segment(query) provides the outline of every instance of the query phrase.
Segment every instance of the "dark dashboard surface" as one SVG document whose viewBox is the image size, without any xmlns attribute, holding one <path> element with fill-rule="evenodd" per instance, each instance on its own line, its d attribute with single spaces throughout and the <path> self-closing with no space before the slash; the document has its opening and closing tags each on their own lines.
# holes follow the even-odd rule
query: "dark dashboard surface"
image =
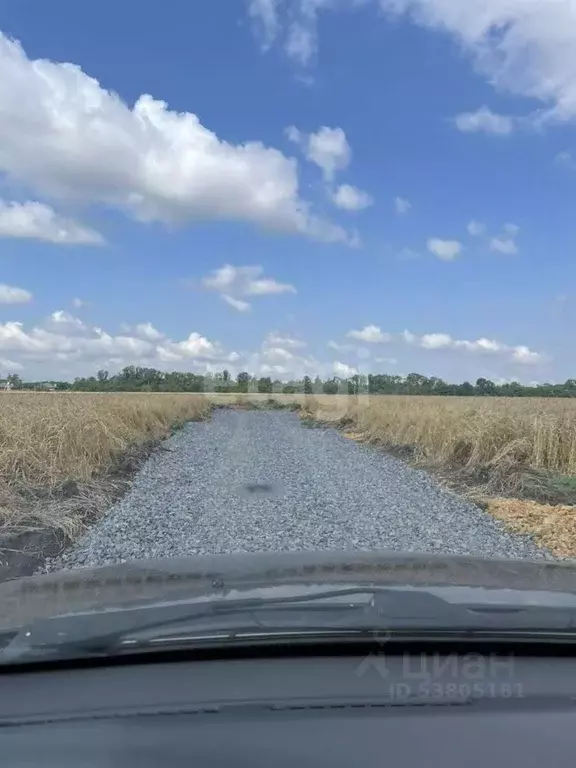
<svg viewBox="0 0 576 768">
<path fill-rule="evenodd" d="M 221 661 L 190 661 L 0 675 L 0 751 L 4 765 L 17 767 L 38 765 L 62 768 L 108 766 L 275 766 L 371 766 L 379 765 L 438 766 L 573 766 L 576 762 L 576 662 L 569 658 L 528 658 L 439 655 L 427 657 L 390 656 L 257 659 Z"/>
</svg>

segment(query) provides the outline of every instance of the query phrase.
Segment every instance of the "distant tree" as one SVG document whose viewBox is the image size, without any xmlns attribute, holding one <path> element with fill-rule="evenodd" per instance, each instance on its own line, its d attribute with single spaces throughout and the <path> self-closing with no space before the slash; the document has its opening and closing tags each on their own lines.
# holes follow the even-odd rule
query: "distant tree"
<svg viewBox="0 0 576 768">
<path fill-rule="evenodd" d="M 388 374 L 371 374 L 368 377 L 367 385 L 369 394 L 409 394 L 409 389 L 402 377 Z"/>
<path fill-rule="evenodd" d="M 431 388 L 430 381 L 427 377 L 417 373 L 410 373 L 406 378 L 406 384 L 410 394 L 425 394 L 429 393 Z"/>
<path fill-rule="evenodd" d="M 457 387 L 458 391 L 455 393 L 461 396 L 474 396 L 475 392 L 474 386 L 470 382 L 466 381 Z"/>
<path fill-rule="evenodd" d="M 102 369 L 97 372 L 97 378 L 99 382 L 105 382 L 108 380 L 109 374 L 107 370 Z"/>
<path fill-rule="evenodd" d="M 338 379 L 334 378 L 324 382 L 323 385 L 323 394 L 338 394 L 339 386 Z"/>
<path fill-rule="evenodd" d="M 272 393 L 272 381 L 270 377 L 263 377 L 258 379 L 257 388 L 258 388 L 258 392 L 263 393 Z"/>
<path fill-rule="evenodd" d="M 525 388 L 517 382 L 509 382 L 498 387 L 498 394 L 502 396 L 515 397 L 520 397 L 524 395 Z"/>
<path fill-rule="evenodd" d="M 497 389 L 495 384 L 491 381 L 484 378 L 479 378 L 476 382 L 476 390 L 479 395 L 486 396 L 492 396 L 497 394 Z"/>
<path fill-rule="evenodd" d="M 305 395 L 306 394 L 312 394 L 313 392 L 313 384 L 311 379 L 307 374 L 304 378 L 303 383 L 303 387 Z"/>
<path fill-rule="evenodd" d="M 236 388 L 238 392 L 243 393 L 248 393 L 248 387 L 250 380 L 250 374 L 246 372 L 242 372 L 237 375 L 237 380 Z"/>
<path fill-rule="evenodd" d="M 441 395 L 446 394 L 448 389 L 450 386 L 444 381 L 440 378 L 436 377 L 429 377 L 424 384 L 424 389 L 426 393 L 437 395 Z"/>
<path fill-rule="evenodd" d="M 119 375 L 119 377 L 123 379 L 128 381 L 136 379 L 136 369 L 133 365 L 131 366 L 127 366 L 123 368 Z"/>
<path fill-rule="evenodd" d="M 7 376 L 7 381 L 13 389 L 23 389 L 23 382 L 21 377 L 17 374 L 11 374 Z"/>
</svg>

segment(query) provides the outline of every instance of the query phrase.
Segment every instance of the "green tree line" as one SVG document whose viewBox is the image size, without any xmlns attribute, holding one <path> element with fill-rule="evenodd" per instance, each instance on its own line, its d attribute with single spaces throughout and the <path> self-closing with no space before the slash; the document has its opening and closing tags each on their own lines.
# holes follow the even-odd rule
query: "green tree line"
<svg viewBox="0 0 576 768">
<path fill-rule="evenodd" d="M 71 382 L 62 381 L 50 382 L 26 382 L 14 374 L 8 378 L 13 389 L 47 389 L 98 392 L 212 392 L 243 393 L 248 392 L 298 394 L 387 394 L 449 396 L 565 397 L 576 397 L 576 379 L 570 379 L 562 384 L 545 383 L 534 386 L 528 386 L 515 382 L 499 384 L 484 378 L 477 379 L 475 383 L 466 381 L 459 384 L 448 383 L 438 377 L 428 377 L 414 372 L 406 376 L 386 374 L 355 375 L 347 379 L 336 377 L 323 379 L 317 375 L 313 380 L 310 376 L 288 381 L 254 376 L 248 372 L 241 372 L 235 378 L 226 370 L 211 374 L 198 374 L 182 372 L 165 372 L 152 368 L 133 366 L 127 366 L 118 373 L 112 374 L 105 370 L 99 370 L 95 376 L 78 378 Z"/>
</svg>

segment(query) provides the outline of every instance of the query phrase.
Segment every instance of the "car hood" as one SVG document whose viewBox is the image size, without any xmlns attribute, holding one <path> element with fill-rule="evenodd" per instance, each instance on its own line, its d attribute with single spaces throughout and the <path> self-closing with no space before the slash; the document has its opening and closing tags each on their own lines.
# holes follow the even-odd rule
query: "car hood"
<svg viewBox="0 0 576 768">
<path fill-rule="evenodd" d="M 65 570 L 0 583 L 0 629 L 15 628 L 39 619 L 66 614 L 196 598 L 219 598 L 257 591 L 268 596 L 281 596 L 335 586 L 382 586 L 430 588 L 438 587 L 481 588 L 484 594 L 510 593 L 509 602 L 517 602 L 519 594 L 525 603 L 572 602 L 576 593 L 576 564 L 547 561 L 510 560 L 411 553 L 377 552 L 304 552 L 272 553 L 222 555 L 142 560 L 111 566 Z"/>
</svg>

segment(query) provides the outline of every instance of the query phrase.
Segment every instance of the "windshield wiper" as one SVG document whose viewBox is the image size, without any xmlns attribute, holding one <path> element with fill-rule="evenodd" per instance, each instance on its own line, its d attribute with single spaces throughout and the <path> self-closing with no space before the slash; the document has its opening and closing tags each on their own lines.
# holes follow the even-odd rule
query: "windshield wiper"
<svg viewBox="0 0 576 768">
<path fill-rule="evenodd" d="M 142 642 L 175 631 L 188 630 L 192 627 L 198 632 L 214 629 L 225 618 L 229 630 L 236 628 L 261 628 L 264 612 L 269 619 L 272 611 L 280 612 L 286 627 L 302 624 L 303 611 L 306 615 L 306 624 L 311 623 L 343 621 L 343 617 L 350 618 L 350 612 L 370 612 L 372 624 L 375 618 L 370 605 L 378 592 L 386 590 L 358 588 L 344 588 L 287 597 L 237 598 L 219 598 L 199 602 L 189 601 L 123 609 L 58 616 L 37 621 L 22 629 L 0 654 L 0 662 L 11 661 L 15 658 L 54 655 L 63 656 L 108 653 L 122 641 L 128 642 L 127 638 L 140 638 Z M 257 619 L 253 613 L 258 612 L 261 618 Z M 441 606 L 445 601 L 439 600 Z"/>
<path fill-rule="evenodd" d="M 380 588 L 350 587 L 287 597 L 220 598 L 200 602 L 192 601 L 60 616 L 38 621 L 22 629 L 0 653 L 0 664 L 56 659 L 111 655 L 187 642 L 191 647 L 203 643 L 262 641 L 283 636 L 292 638 L 367 637 L 373 641 L 400 633 L 431 637 L 470 634 L 476 636 L 521 634 L 537 637 L 558 634 L 576 639 L 576 614 L 573 610 L 525 605 L 519 606 L 453 603 L 427 591 Z"/>
</svg>

